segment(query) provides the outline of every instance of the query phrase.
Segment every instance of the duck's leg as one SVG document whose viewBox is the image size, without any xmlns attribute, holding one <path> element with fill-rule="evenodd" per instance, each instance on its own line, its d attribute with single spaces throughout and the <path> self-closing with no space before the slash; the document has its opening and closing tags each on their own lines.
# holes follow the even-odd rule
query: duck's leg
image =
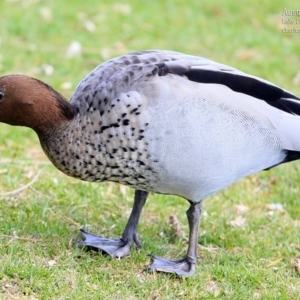
<svg viewBox="0 0 300 300">
<path fill-rule="evenodd" d="M 114 257 L 122 257 L 129 254 L 132 243 L 134 243 L 137 248 L 141 248 L 141 244 L 138 237 L 137 232 L 137 228 L 141 212 L 148 196 L 148 192 L 137 190 L 135 191 L 134 202 L 133 207 L 128 221 L 121 238 L 117 239 L 111 239 L 89 233 L 82 229 L 81 230 L 82 235 L 85 237 L 85 240 L 79 241 L 77 243 L 78 245 L 87 247 L 94 250 L 100 250 Z"/>
<path fill-rule="evenodd" d="M 188 220 L 189 226 L 189 241 L 188 248 L 186 256 L 182 259 L 176 260 L 170 260 L 160 257 L 153 256 L 151 265 L 147 267 L 147 271 L 158 271 L 170 273 L 174 273 L 180 276 L 190 276 L 194 274 L 197 259 L 197 255 L 198 235 L 200 219 L 202 210 L 201 203 L 196 203 L 190 202 L 190 207 L 186 212 Z"/>
</svg>

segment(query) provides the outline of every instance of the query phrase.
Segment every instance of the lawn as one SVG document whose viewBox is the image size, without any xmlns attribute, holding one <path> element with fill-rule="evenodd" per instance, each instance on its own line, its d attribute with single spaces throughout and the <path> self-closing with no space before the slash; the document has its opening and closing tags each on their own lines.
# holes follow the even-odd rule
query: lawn
<svg viewBox="0 0 300 300">
<path fill-rule="evenodd" d="M 183 278 L 157 273 L 150 274 L 142 271 L 149 262 L 149 254 L 171 257 L 182 256 L 186 250 L 188 233 L 185 213 L 189 203 L 177 197 L 152 194 L 144 209 L 139 228 L 143 248 L 139 251 L 133 249 L 130 256 L 119 260 L 93 252 L 86 252 L 72 245 L 79 236 L 79 228 L 85 227 L 95 233 L 116 237 L 120 235 L 129 215 L 132 203 L 133 190 L 113 183 L 94 184 L 82 182 L 65 176 L 53 167 L 42 152 L 36 135 L 30 129 L 11 127 L 0 123 L 0 299 L 215 299 L 299 299 L 300 283 L 300 240 L 299 161 L 245 178 L 205 201 L 199 239 L 199 259 L 195 277 Z M 300 33 L 282 33 L 283 28 L 300 28 L 300 16 L 281 16 L 284 9 L 300 9 L 294 1 L 214 1 L 202 3 L 198 0 L 130 1 L 89 0 L 50 1 L 42 0 L 2 0 L 0 4 L 0 74 L 21 73 L 41 79 L 69 98 L 80 80 L 98 64 L 110 58 L 132 51 L 146 49 L 169 49 L 206 57 L 267 79 L 299 95 L 300 69 Z M 292 25 L 282 24 L 288 19 L 295 21 Z"/>
</svg>

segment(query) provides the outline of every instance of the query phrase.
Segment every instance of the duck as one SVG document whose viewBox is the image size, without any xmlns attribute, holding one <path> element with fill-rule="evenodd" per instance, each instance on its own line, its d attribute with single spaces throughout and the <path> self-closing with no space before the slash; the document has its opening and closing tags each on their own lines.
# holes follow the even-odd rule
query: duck
<svg viewBox="0 0 300 300">
<path fill-rule="evenodd" d="M 203 200 L 244 177 L 300 158 L 300 99 L 292 93 L 270 82 L 208 59 L 172 51 L 156 50 L 147 50 L 127 54 L 100 64 L 81 81 L 69 101 L 47 84 L 37 79 L 19 74 L 6 75 L 0 78 L 0 122 L 15 126 L 27 126 L 36 132 L 43 150 L 55 167 L 66 175 L 90 182 L 115 182 L 135 189 L 132 210 L 121 237 L 117 239 L 103 237 L 81 229 L 82 239 L 77 242 L 79 246 L 98 250 L 118 258 L 129 255 L 133 246 L 140 248 L 141 244 L 137 231 L 140 215 L 150 192 L 182 197 L 188 201 L 189 207 L 186 213 L 189 231 L 187 253 L 183 258 L 170 259 L 153 255 L 146 270 L 177 274 L 179 276 L 192 276 L 196 270 L 199 229 Z"/>
</svg>

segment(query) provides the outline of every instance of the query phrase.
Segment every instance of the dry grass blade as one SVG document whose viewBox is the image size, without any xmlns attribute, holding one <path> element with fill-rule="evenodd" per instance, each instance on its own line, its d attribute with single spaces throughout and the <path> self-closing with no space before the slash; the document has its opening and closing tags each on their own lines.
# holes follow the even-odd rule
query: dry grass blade
<svg viewBox="0 0 300 300">
<path fill-rule="evenodd" d="M 29 238 L 19 237 L 15 235 L 0 235 L 0 237 L 6 238 L 11 240 L 15 239 L 24 241 L 28 241 L 36 243 L 36 242 L 40 242 L 43 240 L 33 238 Z"/>
<path fill-rule="evenodd" d="M 1 192 L 0 197 L 7 196 L 15 195 L 19 193 L 28 188 L 36 182 L 41 172 L 40 170 L 39 170 L 33 179 L 27 184 L 26 185 L 19 188 L 15 190 L 8 192 L 2 193 Z"/>
</svg>

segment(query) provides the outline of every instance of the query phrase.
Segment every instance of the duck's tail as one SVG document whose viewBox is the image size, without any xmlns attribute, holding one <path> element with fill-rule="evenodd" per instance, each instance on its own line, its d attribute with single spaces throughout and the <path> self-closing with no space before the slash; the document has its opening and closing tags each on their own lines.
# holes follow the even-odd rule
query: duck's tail
<svg viewBox="0 0 300 300">
<path fill-rule="evenodd" d="M 292 161 L 300 159 L 300 103 L 299 98 L 296 97 L 292 99 L 290 98 L 282 98 L 278 101 L 276 101 L 276 105 L 273 104 L 273 106 L 283 111 L 281 117 L 281 119 L 278 125 L 277 129 L 283 139 L 283 145 L 286 152 L 286 157 L 283 163 Z"/>
</svg>

